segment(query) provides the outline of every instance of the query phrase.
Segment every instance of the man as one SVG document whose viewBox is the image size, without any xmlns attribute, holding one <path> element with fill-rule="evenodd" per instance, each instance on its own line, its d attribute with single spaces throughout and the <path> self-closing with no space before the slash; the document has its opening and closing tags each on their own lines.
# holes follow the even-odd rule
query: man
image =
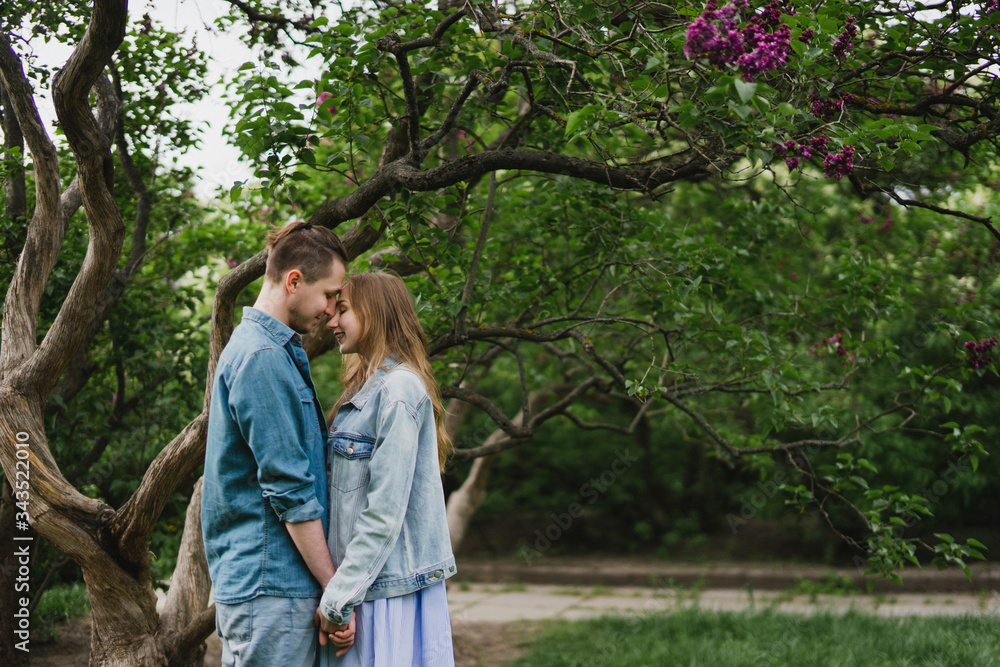
<svg viewBox="0 0 1000 667">
<path fill-rule="evenodd" d="M 273 232 L 267 238 L 268 255 L 264 283 L 253 307 L 244 309 L 242 319 L 219 358 L 210 406 L 202 504 L 202 529 L 216 607 L 216 622 L 223 649 L 222 665 L 312 665 L 315 659 L 317 632 L 312 624 L 322 591 L 335 572 L 326 541 L 328 500 L 325 419 L 315 392 L 301 338 L 319 323 L 324 314 L 332 315 L 346 274 L 347 254 L 341 240 L 330 230 L 298 221 Z M 350 628 L 332 641 L 346 648 L 354 641 Z"/>
</svg>

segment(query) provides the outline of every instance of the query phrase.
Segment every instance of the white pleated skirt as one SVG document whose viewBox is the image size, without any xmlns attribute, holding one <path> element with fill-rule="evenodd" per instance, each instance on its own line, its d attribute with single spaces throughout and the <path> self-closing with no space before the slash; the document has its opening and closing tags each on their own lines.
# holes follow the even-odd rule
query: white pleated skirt
<svg viewBox="0 0 1000 667">
<path fill-rule="evenodd" d="M 364 602 L 353 610 L 356 618 L 355 642 L 347 654 L 339 658 L 335 655 L 338 649 L 331 644 L 319 647 L 318 664 L 322 667 L 454 667 L 454 660 L 451 627 L 447 604 L 445 582 L 441 582 L 407 595 Z"/>
</svg>

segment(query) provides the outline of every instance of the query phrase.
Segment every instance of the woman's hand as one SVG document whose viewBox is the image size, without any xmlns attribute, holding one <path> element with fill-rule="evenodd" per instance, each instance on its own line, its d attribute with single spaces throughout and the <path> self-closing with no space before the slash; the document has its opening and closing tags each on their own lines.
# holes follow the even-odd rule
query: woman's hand
<svg viewBox="0 0 1000 667">
<path fill-rule="evenodd" d="M 356 615 L 352 615 L 351 620 L 346 625 L 338 625 L 329 620 L 317 609 L 314 619 L 314 624 L 319 626 L 319 642 L 321 646 L 326 646 L 329 641 L 342 650 L 337 651 L 336 656 L 340 657 L 344 655 L 354 643 Z"/>
</svg>

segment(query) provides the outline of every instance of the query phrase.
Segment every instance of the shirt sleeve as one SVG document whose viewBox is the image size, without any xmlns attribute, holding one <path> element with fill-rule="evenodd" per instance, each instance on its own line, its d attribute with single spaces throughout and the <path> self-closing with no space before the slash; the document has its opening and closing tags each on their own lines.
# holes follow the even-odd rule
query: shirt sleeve
<svg viewBox="0 0 1000 667">
<path fill-rule="evenodd" d="M 290 368 L 287 353 L 283 349 L 267 348 L 250 355 L 242 366 L 230 389 L 229 406 L 243 436 L 252 452 L 258 467 L 257 481 L 279 520 L 285 522 L 302 522 L 323 517 L 323 508 L 315 494 L 315 477 L 310 471 L 310 461 L 304 436 L 307 432 L 298 379 L 294 368 Z"/>
<path fill-rule="evenodd" d="M 398 401 L 384 409 L 380 418 L 373 452 L 369 466 L 370 476 L 366 494 L 368 505 L 358 516 L 343 561 L 324 591 L 320 607 L 325 616 L 334 623 L 345 624 L 349 622 L 355 606 L 362 602 L 367 591 L 386 563 L 399 537 L 405 517 L 414 477 L 418 447 L 419 423 L 417 417 L 406 403 Z"/>
</svg>

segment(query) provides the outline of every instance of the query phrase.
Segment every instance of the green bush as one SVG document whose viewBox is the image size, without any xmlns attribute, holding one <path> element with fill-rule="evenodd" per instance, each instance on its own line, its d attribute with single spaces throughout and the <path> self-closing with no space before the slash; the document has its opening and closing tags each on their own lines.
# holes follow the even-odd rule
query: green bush
<svg viewBox="0 0 1000 667">
<path fill-rule="evenodd" d="M 59 623 L 66 622 L 90 612 L 90 604 L 85 585 L 81 582 L 77 582 L 70 585 L 50 588 L 43 592 L 40 600 L 32 615 L 32 631 L 33 639 L 41 643 L 56 641 L 59 637 L 54 626 Z"/>
</svg>

